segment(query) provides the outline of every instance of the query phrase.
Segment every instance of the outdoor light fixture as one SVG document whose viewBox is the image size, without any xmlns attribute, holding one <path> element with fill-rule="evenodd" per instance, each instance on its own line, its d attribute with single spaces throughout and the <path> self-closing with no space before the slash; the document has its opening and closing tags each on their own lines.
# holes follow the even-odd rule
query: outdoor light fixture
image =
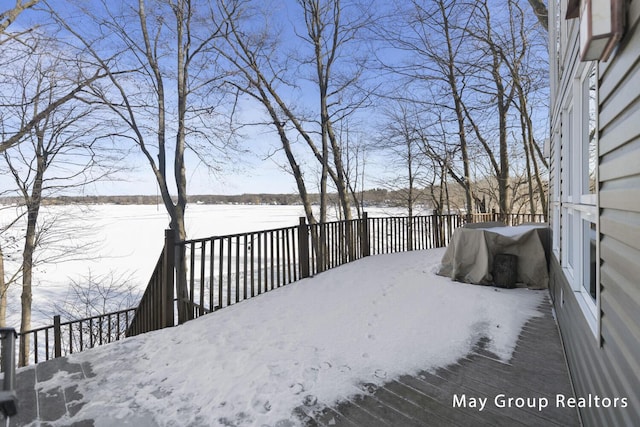
<svg viewBox="0 0 640 427">
<path fill-rule="evenodd" d="M 580 61 L 588 61 L 597 60 L 606 61 L 622 36 L 624 31 L 624 10 L 625 0 L 568 0 L 566 19 L 580 17 Z"/>
</svg>

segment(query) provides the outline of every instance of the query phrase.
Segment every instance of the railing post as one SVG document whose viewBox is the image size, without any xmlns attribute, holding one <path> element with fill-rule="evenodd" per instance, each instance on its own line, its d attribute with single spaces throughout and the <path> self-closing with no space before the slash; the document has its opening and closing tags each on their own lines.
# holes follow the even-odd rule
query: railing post
<svg viewBox="0 0 640 427">
<path fill-rule="evenodd" d="M 434 210 L 432 215 L 433 221 L 433 235 L 434 247 L 437 248 L 442 247 L 441 232 L 440 224 L 439 221 L 440 217 L 438 211 Z"/>
<path fill-rule="evenodd" d="M 356 259 L 356 255 L 357 233 L 358 233 L 357 229 L 354 229 L 354 224 L 357 224 L 357 221 L 349 220 L 343 220 L 342 222 L 341 229 L 344 230 L 343 234 L 345 235 L 346 243 L 346 254 L 343 255 L 342 260 L 344 262 L 350 262 Z"/>
<path fill-rule="evenodd" d="M 317 272 L 322 272 L 326 270 L 328 265 L 328 256 L 327 249 L 328 251 L 327 226 L 327 222 L 321 222 L 316 224 L 315 231 L 316 229 L 316 235 L 312 235 L 312 238 L 316 247 L 316 268 Z"/>
<path fill-rule="evenodd" d="M 360 229 L 361 233 L 360 238 L 361 244 L 362 256 L 365 257 L 370 255 L 370 242 L 368 214 L 367 212 L 363 212 Z"/>
<path fill-rule="evenodd" d="M 28 364 L 28 357 L 24 357 L 26 356 L 26 341 L 28 338 L 28 333 L 24 334 L 21 333 L 19 336 L 18 349 L 19 347 L 19 356 L 18 361 L 19 367 L 27 366 Z"/>
<path fill-rule="evenodd" d="M 407 217 L 407 234 L 406 238 L 407 244 L 407 250 L 409 251 L 413 251 L 414 249 L 414 226 L 413 222 L 415 217 L 412 214 Z"/>
<path fill-rule="evenodd" d="M 309 253 L 309 237 L 308 239 L 309 232 L 305 217 L 299 217 L 298 234 L 298 252 L 300 271 L 300 278 L 306 278 L 310 276 Z"/>
<path fill-rule="evenodd" d="M 53 319 L 54 323 L 54 357 L 57 358 L 61 357 L 62 353 L 61 336 L 61 324 L 60 315 L 55 315 Z"/>
<path fill-rule="evenodd" d="M 161 290 L 161 298 L 162 302 L 161 313 L 161 328 L 174 326 L 174 281 L 175 259 L 175 233 L 169 229 L 165 230 L 164 254 Z"/>
<path fill-rule="evenodd" d="M 15 370 L 16 366 L 15 353 L 15 341 L 17 337 L 15 329 L 11 328 L 0 328 L 0 337 L 2 341 L 2 350 L 1 348 L 2 363 L 1 367 L 4 374 L 2 390 L 0 390 L 0 410 L 7 419 L 17 413 L 17 397 L 15 389 Z"/>
<path fill-rule="evenodd" d="M 192 305 L 190 304 L 186 278 L 186 251 L 184 243 L 174 241 L 174 250 L 175 270 L 176 274 L 175 285 L 178 303 L 178 323 L 181 324 L 193 319 Z"/>
</svg>

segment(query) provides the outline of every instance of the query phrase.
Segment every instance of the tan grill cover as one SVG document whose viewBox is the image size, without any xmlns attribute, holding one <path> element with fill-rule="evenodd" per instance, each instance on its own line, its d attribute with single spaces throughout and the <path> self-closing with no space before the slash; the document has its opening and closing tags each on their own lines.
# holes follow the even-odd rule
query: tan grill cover
<svg viewBox="0 0 640 427">
<path fill-rule="evenodd" d="M 548 232 L 546 225 L 528 225 L 513 227 L 471 228 L 460 228 L 456 229 L 442 259 L 441 265 L 437 274 L 449 277 L 457 281 L 476 284 L 489 285 L 493 283 L 491 272 L 495 255 L 501 253 L 517 255 L 518 262 L 517 282 L 523 284 L 532 289 L 544 289 L 548 288 L 549 279 L 547 261 L 548 256 L 545 251 Z"/>
</svg>

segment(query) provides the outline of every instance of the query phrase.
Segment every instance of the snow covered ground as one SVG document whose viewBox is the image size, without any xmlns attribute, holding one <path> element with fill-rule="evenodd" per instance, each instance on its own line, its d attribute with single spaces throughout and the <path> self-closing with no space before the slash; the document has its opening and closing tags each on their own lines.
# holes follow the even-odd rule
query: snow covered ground
<svg viewBox="0 0 640 427">
<path fill-rule="evenodd" d="M 37 250 L 36 259 L 51 261 L 38 264 L 34 271 L 33 296 L 33 328 L 52 324 L 52 315 L 59 314 L 54 305 L 74 304 L 75 296 L 68 285 L 73 281 L 83 284 L 87 277 L 109 281 L 112 276 L 116 281 L 128 280 L 133 288 L 143 291 L 152 272 L 163 245 L 164 229 L 168 227 L 169 219 L 162 206 L 150 205 L 74 205 L 70 206 L 46 206 L 41 209 L 40 224 L 53 225 L 42 244 Z M 186 222 L 188 238 L 206 237 L 285 227 L 298 224 L 298 218 L 305 215 L 302 206 L 244 205 L 209 205 L 191 204 L 187 207 Z M 23 241 L 19 238 L 24 231 L 24 223 L 20 223 L 0 236 L 0 243 L 4 252 L 7 277 L 19 266 Z M 14 285 L 9 292 L 8 325 L 19 325 L 20 287 Z M 0 206 L 0 230 L 16 218 L 22 210 L 11 206 Z M 396 209 L 370 208 L 370 216 L 403 215 L 403 211 Z"/>
<path fill-rule="evenodd" d="M 70 362 L 89 362 L 97 377 L 82 381 L 61 375 L 39 385 L 45 392 L 56 387 L 76 386 L 85 404 L 73 417 L 58 422 L 65 425 L 87 418 L 96 419 L 96 426 L 136 425 L 140 426 L 225 425 L 252 426 L 297 425 L 291 411 L 300 405 L 331 404 L 360 392 L 356 385 L 363 383 L 382 384 L 400 375 L 450 364 L 468 353 L 481 336 L 491 339 L 489 349 L 506 361 L 510 358 L 522 326 L 530 318 L 539 315 L 537 308 L 546 292 L 517 289 L 508 290 L 457 283 L 434 274 L 444 249 L 369 257 L 292 284 L 177 327 L 151 333 L 70 356 Z"/>
</svg>

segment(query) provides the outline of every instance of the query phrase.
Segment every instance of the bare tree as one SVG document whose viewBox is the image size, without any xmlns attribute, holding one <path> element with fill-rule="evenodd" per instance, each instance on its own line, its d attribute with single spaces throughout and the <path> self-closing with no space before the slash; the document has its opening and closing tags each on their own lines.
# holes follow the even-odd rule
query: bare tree
<svg viewBox="0 0 640 427">
<path fill-rule="evenodd" d="M 464 102 L 470 72 L 458 60 L 470 53 L 469 36 L 466 32 L 466 27 L 474 9 L 465 4 L 441 0 L 433 2 L 425 2 L 414 0 L 408 5 L 398 3 L 400 7 L 394 14 L 392 19 L 399 20 L 403 23 L 387 24 L 381 34 L 382 38 L 401 54 L 403 59 L 401 63 L 388 61 L 385 57 L 380 59 L 384 68 L 401 77 L 404 87 L 401 93 L 413 95 L 404 97 L 405 101 L 422 104 L 425 111 L 433 109 L 446 126 L 445 133 L 456 136 L 456 150 L 446 150 L 447 158 L 442 160 L 448 171 L 464 191 L 466 200 L 466 212 L 470 214 L 473 209 L 473 194 L 469 154 L 470 138 Z M 458 161 L 461 166 L 461 173 L 455 172 Z M 456 158 L 450 155 L 455 152 Z"/>
<path fill-rule="evenodd" d="M 503 215 L 509 214 L 508 190 L 509 186 L 509 154 L 508 133 L 509 111 L 515 95 L 515 87 L 509 83 L 509 75 L 504 72 L 506 59 L 503 49 L 508 49 L 512 46 L 503 46 L 495 33 L 490 9 L 486 1 L 477 1 L 478 11 L 472 24 L 467 27 L 466 31 L 472 36 L 479 55 L 471 59 L 477 71 L 473 88 L 474 98 L 480 100 L 479 104 L 462 103 L 468 121 L 471 125 L 478 141 L 484 149 L 498 183 L 499 212 Z M 522 61 L 523 50 L 519 50 L 514 56 L 516 61 Z M 497 148 L 490 141 L 495 138 L 493 129 L 497 129 L 497 136 L 498 144 Z M 490 106 L 494 106 L 496 110 L 487 107 L 487 100 Z"/>
<path fill-rule="evenodd" d="M 308 222 L 315 223 L 311 200 L 301 165 L 294 150 L 294 145 L 289 132 L 290 127 L 299 131 L 305 140 L 313 142 L 298 117 L 289 107 L 278 91 L 278 86 L 281 82 L 281 75 L 286 75 L 288 63 L 280 64 L 276 61 L 279 53 L 276 49 L 279 45 L 276 35 L 270 34 L 263 28 L 259 28 L 255 34 L 240 27 L 243 22 L 252 20 L 257 12 L 251 9 L 248 2 L 218 2 L 218 10 L 212 12 L 210 19 L 216 27 L 225 26 L 225 45 L 217 46 L 218 53 L 226 59 L 236 72 L 225 81 L 240 94 L 245 95 L 263 106 L 267 115 L 266 124 L 271 125 L 275 128 L 302 201 Z"/>
<path fill-rule="evenodd" d="M 45 245 L 41 237 L 45 231 L 39 221 L 40 208 L 44 197 L 60 191 L 69 191 L 103 178 L 113 172 L 101 147 L 101 139 L 95 137 L 98 123 L 92 116 L 95 110 L 79 102 L 57 105 L 52 110 L 51 106 L 59 97 L 58 76 L 72 74 L 73 65 L 66 64 L 56 53 L 56 44 L 44 39 L 35 38 L 28 40 L 29 55 L 7 67 L 2 77 L 3 88 L 10 88 L 22 102 L 15 102 L 11 116 L 15 121 L 28 122 L 38 115 L 43 118 L 34 123 L 32 131 L 24 135 L 23 141 L 2 153 L 5 166 L 15 185 L 15 191 L 22 196 L 25 208 L 26 223 L 22 253 L 21 278 L 22 291 L 21 302 L 21 332 L 31 330 L 32 294 L 33 275 L 36 247 Z M 26 363 L 29 350 L 28 338 L 21 350 L 20 363 Z M 11 120 L 5 120 L 4 126 L 11 126 Z M 42 111 L 48 111 L 43 117 Z"/>
<path fill-rule="evenodd" d="M 2 245 L 0 242 L 0 327 L 5 327 L 6 325 L 7 304 L 8 292 L 8 286 L 5 280 L 4 254 L 2 249 Z"/>
<path fill-rule="evenodd" d="M 293 146 L 298 139 L 303 142 L 320 165 L 320 222 L 326 221 L 329 178 L 337 190 L 344 218 L 351 219 L 351 205 L 343 149 L 336 124 L 350 115 L 366 102 L 367 95 L 354 91 L 365 68 L 358 55 L 353 52 L 360 33 L 370 21 L 369 13 L 354 2 L 303 0 L 298 2 L 302 27 L 292 23 L 290 27 L 270 24 L 274 22 L 286 22 L 286 19 L 274 17 L 273 13 L 282 13 L 286 10 L 267 11 L 261 8 L 258 2 L 220 0 L 218 5 L 228 30 L 226 36 L 227 46 L 220 46 L 220 54 L 227 58 L 238 75 L 228 82 L 240 93 L 258 101 L 265 110 L 268 118 L 265 122 L 276 130 L 310 222 L 316 222 L 308 195 L 309 178 L 305 178 L 301 162 L 302 155 Z M 293 34 L 297 37 L 293 52 L 282 40 L 282 33 Z M 316 98 L 317 107 L 303 104 L 309 97 L 310 90 Z M 307 95 L 301 100 L 302 86 Z M 219 26 L 217 18 L 213 16 L 214 25 Z M 308 86 L 309 79 L 315 87 Z"/>
<path fill-rule="evenodd" d="M 87 98 L 87 102 L 98 102 L 113 112 L 114 137 L 135 144 L 154 175 L 165 208 L 170 218 L 169 226 L 175 233 L 177 240 L 186 240 L 185 215 L 188 188 L 186 160 L 188 152 L 214 172 L 226 160 L 233 141 L 234 129 L 226 118 L 233 110 L 223 105 L 224 94 L 219 89 L 224 74 L 219 65 L 213 46 L 222 33 L 223 27 L 213 27 L 203 19 L 209 8 L 209 1 L 187 0 L 139 0 L 135 3 L 102 1 L 99 5 L 82 5 L 83 19 L 75 22 L 53 11 L 58 22 L 84 46 L 87 55 L 105 70 L 108 80 L 91 86 L 93 99 Z M 83 32 L 87 19 L 94 25 L 105 30 L 107 35 L 95 37 L 92 31 Z M 180 299 L 185 301 L 186 281 L 180 278 L 178 293 Z M 181 320 L 187 313 L 180 304 Z M 186 275 L 186 268 L 183 264 L 181 270 Z"/>
<path fill-rule="evenodd" d="M 22 219 L 22 215 L 19 215 L 7 224 L 2 224 L 0 231 L 0 327 L 7 327 L 7 316 L 9 297 L 9 289 L 12 284 L 17 282 L 20 278 L 21 273 L 21 269 L 16 269 L 11 272 L 6 268 L 5 261 L 5 257 L 12 257 L 9 254 L 19 253 L 18 245 L 19 241 L 17 234 L 13 228 Z"/>
<path fill-rule="evenodd" d="M 106 71 L 107 79 L 90 86 L 92 98 L 84 98 L 88 102 L 97 102 L 109 108 L 114 115 L 111 119 L 115 129 L 111 136 L 135 144 L 155 176 L 164 205 L 170 217 L 170 228 L 174 230 L 178 239 L 185 240 L 184 214 L 187 201 L 186 151 L 190 152 L 213 171 L 227 158 L 227 149 L 232 141 L 233 129 L 226 120 L 227 111 L 221 106 L 223 97 L 218 89 L 224 73 L 219 67 L 212 46 L 221 33 L 221 28 L 208 26 L 203 20 L 203 15 L 208 9 L 208 2 L 187 0 L 138 0 L 135 4 L 105 1 L 81 8 L 83 18 L 76 22 L 52 10 L 57 21 L 83 45 L 87 56 Z M 91 31 L 83 32 L 88 17 L 90 23 L 108 32 L 104 37 L 94 37 Z"/>
<path fill-rule="evenodd" d="M 107 81 L 91 86 L 93 98 L 86 102 L 97 102 L 109 108 L 113 114 L 114 131 L 112 137 L 135 144 L 154 175 L 165 208 L 170 218 L 169 227 L 173 230 L 177 241 L 186 240 L 185 215 L 188 188 L 186 160 L 188 151 L 199 161 L 215 172 L 226 159 L 233 141 L 234 130 L 227 116 L 233 114 L 233 107 L 227 108 L 223 102 L 225 95 L 220 89 L 221 81 L 226 75 L 219 65 L 213 46 L 224 31 L 223 27 L 210 25 L 203 16 L 209 9 L 209 1 L 187 0 L 138 0 L 135 4 L 102 1 L 99 5 L 81 5 L 84 19 L 75 22 L 52 11 L 58 22 L 84 46 L 86 54 L 107 73 Z M 183 253 L 178 255 L 180 260 L 177 290 L 180 322 L 186 321 L 189 311 L 186 306 L 186 261 Z M 86 29 L 87 17 L 93 28 L 106 28 L 106 36 Z"/>
<path fill-rule="evenodd" d="M 71 278 L 67 296 L 64 301 L 53 302 L 48 312 L 48 316 L 59 314 L 71 319 L 85 318 L 130 308 L 136 305 L 140 298 L 139 291 L 126 274 L 110 271 L 104 274 L 95 274 L 89 269 L 87 273 L 76 278 Z"/>
<path fill-rule="evenodd" d="M 369 135 L 360 131 L 351 128 L 349 121 L 344 120 L 341 124 L 340 129 L 338 133 L 345 158 L 344 162 L 346 174 L 346 184 L 352 198 L 358 218 L 362 218 L 364 210 L 364 195 L 366 180 L 367 159 L 370 149 L 370 144 L 368 143 Z"/>
<path fill-rule="evenodd" d="M 548 67 L 543 68 L 539 65 L 547 62 L 535 51 L 546 53 L 546 38 L 541 36 L 536 37 L 535 29 L 527 26 L 525 19 L 526 15 L 517 2 L 509 1 L 508 6 L 510 11 L 511 29 L 511 48 L 504 51 L 507 56 L 505 63 L 509 70 L 512 82 L 517 93 L 517 97 L 514 101 L 514 105 L 518 112 L 520 119 L 521 138 L 526 162 L 527 188 L 529 199 L 529 210 L 531 214 L 537 213 L 538 209 L 534 201 L 538 200 L 545 218 L 548 214 L 546 192 L 546 186 L 543 181 L 542 173 L 548 168 L 548 163 L 544 156 L 537 137 L 539 131 L 534 124 L 534 108 L 545 104 L 546 92 L 541 100 L 539 94 L 540 88 L 545 86 L 548 75 L 546 71 Z M 521 45 L 523 54 L 522 60 L 513 60 L 508 57 L 516 52 L 515 45 Z M 535 47 L 537 39 L 545 45 Z"/>
<path fill-rule="evenodd" d="M 8 9 L 4 10 L 0 10 L 0 35 L 3 35 L 7 29 L 17 18 L 21 13 L 37 4 L 40 0 L 16 0 L 14 6 Z M 5 39 L 0 39 L 1 44 Z M 11 34 L 8 38 L 12 38 Z"/>
<path fill-rule="evenodd" d="M 385 186 L 390 189 L 398 191 L 404 199 L 404 205 L 407 209 L 409 218 L 413 217 L 416 203 L 422 198 L 425 186 L 435 174 L 428 156 L 426 156 L 423 147 L 430 145 L 426 135 L 422 130 L 422 118 L 419 113 L 409 110 L 416 105 L 395 101 L 386 112 L 387 120 L 383 123 L 378 142 L 379 146 L 385 153 L 385 157 L 388 161 L 387 166 L 395 172 L 394 177 L 387 181 Z"/>
<path fill-rule="evenodd" d="M 96 67 L 89 67 L 85 64 L 83 68 L 74 73 L 67 79 L 60 78 L 58 82 L 59 88 L 55 98 L 46 107 L 39 110 L 38 114 L 29 116 L 29 120 L 11 120 L 6 117 L 7 111 L 16 105 L 16 100 L 10 98 L 11 90 L 0 98 L 0 121 L 3 125 L 3 134 L 0 140 L 0 153 L 21 142 L 43 120 L 52 112 L 59 107 L 77 98 L 86 87 L 104 76 Z M 24 46 L 29 46 L 34 37 L 42 37 L 43 32 L 37 28 L 30 28 L 24 31 L 12 32 L 8 31 L 8 27 L 14 22 L 21 13 L 28 9 L 32 9 L 39 4 L 41 0 L 15 0 L 15 6 L 0 13 L 0 56 L 7 62 L 2 64 L 3 68 L 11 67 L 14 62 L 18 61 L 26 55 L 32 54 Z M 23 99 L 18 101 L 27 104 L 33 103 L 35 99 Z"/>
<path fill-rule="evenodd" d="M 96 72 L 93 76 L 89 77 L 82 81 L 77 83 L 69 92 L 60 96 L 54 100 L 44 109 L 24 123 L 20 128 L 16 129 L 13 133 L 5 135 L 0 143 L 0 153 L 20 143 L 29 133 L 33 131 L 36 126 L 57 108 L 72 100 L 79 98 L 79 93 L 83 91 L 86 87 L 104 76 L 102 73 Z"/>
<path fill-rule="evenodd" d="M 539 22 L 544 29 L 548 31 L 548 10 L 543 0 L 528 0 Z"/>
<path fill-rule="evenodd" d="M 356 3 L 351 3 L 339 0 L 298 0 L 303 10 L 307 33 L 303 38 L 313 49 L 312 61 L 315 65 L 319 98 L 319 117 L 322 154 L 322 170 L 321 181 L 325 183 L 321 185 L 321 197 L 326 197 L 326 180 L 329 167 L 329 153 L 330 151 L 334 172 L 331 176 L 336 187 L 345 219 L 351 219 L 351 209 L 347 183 L 347 173 L 343 161 L 343 149 L 335 130 L 335 123 L 352 113 L 364 103 L 367 97 L 362 91 L 350 103 L 343 101 L 349 90 L 360 80 L 365 68 L 365 61 L 358 57 L 351 45 L 356 44 L 358 35 L 367 26 L 373 22 L 370 12 Z M 345 69 L 346 64 L 338 62 L 350 53 L 350 66 Z M 321 219 L 325 221 L 326 217 L 321 212 Z"/>
<path fill-rule="evenodd" d="M 401 19 L 404 24 L 386 25 L 381 37 L 402 57 L 402 63 L 381 58 L 382 67 L 399 77 L 395 86 L 384 96 L 404 102 L 423 106 L 422 123 L 431 123 L 431 128 L 426 130 L 430 144 L 424 147 L 425 154 L 447 170 L 447 174 L 464 190 L 467 213 L 486 210 L 486 202 L 476 185 L 483 181 L 496 183 L 496 196 L 499 212 L 504 215 L 508 214 L 512 205 L 510 195 L 515 194 L 510 174 L 512 170 L 519 169 L 520 165 L 509 163 L 514 154 L 517 162 L 529 160 L 531 194 L 543 188 L 540 163 L 544 164 L 536 148 L 535 137 L 541 131 L 533 126 L 532 114 L 541 107 L 537 95 L 541 89 L 537 79 L 544 64 L 536 55 L 536 48 L 530 42 L 531 24 L 517 2 L 508 2 L 505 8 L 493 8 L 485 1 L 464 3 L 442 0 L 431 2 L 415 0 L 395 14 L 394 19 Z M 519 136 L 512 130 L 519 127 L 522 131 Z M 520 147 L 516 153 L 511 151 L 516 145 Z M 455 134 L 456 144 L 450 144 Z"/>
<path fill-rule="evenodd" d="M 111 271 L 101 274 L 96 274 L 89 269 L 86 273 L 70 278 L 66 296 L 40 308 L 41 314 L 48 318 L 58 315 L 63 319 L 91 319 L 80 322 L 61 337 L 63 355 L 73 352 L 85 350 L 103 343 L 112 342 L 124 338 L 129 325 L 127 311 L 136 306 L 140 299 L 140 292 L 126 273 Z"/>
<path fill-rule="evenodd" d="M 518 182 L 510 179 L 510 159 L 517 151 L 523 153 L 527 173 L 531 214 L 535 211 L 533 191 L 536 187 L 544 209 L 546 204 L 538 159 L 546 166 L 541 152 L 534 138 L 541 129 L 534 129 L 530 104 L 539 109 L 546 104 L 536 103 L 536 97 L 542 86 L 541 82 L 546 76 L 546 61 L 536 55 L 536 47 L 528 33 L 535 34 L 535 28 L 526 21 L 524 12 L 516 1 L 507 1 L 505 10 L 492 14 L 488 2 L 480 0 L 475 18 L 467 28 L 481 57 L 472 58 L 476 71 L 476 81 L 471 88 L 475 98 L 494 109 L 465 103 L 465 112 L 492 168 L 492 175 L 496 178 L 499 209 L 501 214 L 509 214 L 512 204 L 510 200 L 511 195 L 520 193 L 510 186 Z M 511 131 L 519 126 L 521 130 L 520 136 Z M 492 138 L 498 141 L 497 147 L 491 143 Z M 522 146 L 522 151 L 517 149 L 518 141 Z M 514 106 L 517 112 L 511 111 Z"/>
</svg>

